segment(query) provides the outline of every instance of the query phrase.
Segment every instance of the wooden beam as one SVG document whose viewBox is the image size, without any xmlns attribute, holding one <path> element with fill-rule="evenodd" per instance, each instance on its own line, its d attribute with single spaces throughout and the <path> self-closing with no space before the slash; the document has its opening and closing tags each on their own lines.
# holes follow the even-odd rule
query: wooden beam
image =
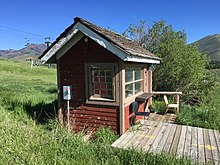
<svg viewBox="0 0 220 165">
<path fill-rule="evenodd" d="M 147 72 L 147 86 L 148 90 L 147 88 L 148 92 L 148 93 L 152 93 L 152 72 L 153 71 L 149 70 Z M 152 98 L 153 97 L 149 98 L 148 103 L 149 103 L 148 106 L 151 107 L 152 107 Z"/>
<path fill-rule="evenodd" d="M 119 116 L 120 130 L 120 134 L 123 134 L 125 131 L 125 120 L 124 122 L 125 118 L 124 116 L 125 110 L 124 111 L 125 107 L 125 84 L 124 86 L 125 82 L 125 67 L 124 62 L 120 61 L 119 64 L 119 81 L 120 79 L 119 84 L 120 82 L 119 87 L 120 90 L 119 95 L 119 100 L 120 106 L 119 111 L 120 109 Z"/>
<path fill-rule="evenodd" d="M 151 93 L 159 95 L 182 95 L 182 92 L 175 92 L 161 91 L 154 91 Z"/>
</svg>

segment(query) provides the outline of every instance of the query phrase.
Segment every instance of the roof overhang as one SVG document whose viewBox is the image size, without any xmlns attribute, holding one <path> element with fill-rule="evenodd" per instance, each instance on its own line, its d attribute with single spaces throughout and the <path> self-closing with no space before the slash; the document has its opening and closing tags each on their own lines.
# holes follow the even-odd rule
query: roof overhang
<svg viewBox="0 0 220 165">
<path fill-rule="evenodd" d="M 39 57 L 42 63 L 53 63 L 63 55 L 72 47 L 85 36 L 89 37 L 103 47 L 111 52 L 119 58 L 124 61 L 140 63 L 152 63 L 159 64 L 161 60 L 141 56 L 133 55 L 130 54 L 113 43 L 107 40 L 92 30 L 81 23 L 77 22 L 78 23 L 73 24 L 71 28 L 69 29 L 68 27 L 68 31 L 65 34 L 55 41 L 50 48 L 49 48 Z"/>
</svg>

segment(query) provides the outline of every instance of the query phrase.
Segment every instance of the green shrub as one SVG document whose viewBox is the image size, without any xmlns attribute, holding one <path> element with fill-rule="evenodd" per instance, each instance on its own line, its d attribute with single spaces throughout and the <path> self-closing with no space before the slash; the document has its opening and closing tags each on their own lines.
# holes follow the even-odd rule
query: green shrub
<svg viewBox="0 0 220 165">
<path fill-rule="evenodd" d="M 188 125 L 193 126 L 220 130 L 220 113 L 219 108 L 218 108 L 214 106 L 208 106 L 200 107 L 181 104 L 180 107 L 180 112 L 177 116 L 176 121 L 177 124 Z"/>
</svg>

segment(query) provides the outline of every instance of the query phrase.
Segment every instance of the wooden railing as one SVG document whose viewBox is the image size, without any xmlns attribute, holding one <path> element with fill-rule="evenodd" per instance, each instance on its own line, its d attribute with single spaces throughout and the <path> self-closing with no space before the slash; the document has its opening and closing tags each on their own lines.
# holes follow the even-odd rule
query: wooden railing
<svg viewBox="0 0 220 165">
<path fill-rule="evenodd" d="M 175 95 L 176 97 L 176 103 L 179 104 L 179 95 L 182 95 L 182 92 L 174 92 L 160 91 L 153 91 L 152 93 L 155 95 Z"/>
</svg>

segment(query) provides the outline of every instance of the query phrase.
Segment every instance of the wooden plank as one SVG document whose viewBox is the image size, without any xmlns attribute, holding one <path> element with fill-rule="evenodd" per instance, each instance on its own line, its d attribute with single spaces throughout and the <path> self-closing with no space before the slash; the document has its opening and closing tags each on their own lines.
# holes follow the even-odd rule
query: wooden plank
<svg viewBox="0 0 220 165">
<path fill-rule="evenodd" d="M 117 114 L 113 113 L 115 114 L 111 113 L 103 113 L 96 111 L 92 111 L 78 110 L 73 111 L 75 112 L 70 112 L 70 114 L 80 114 L 85 115 L 83 114 L 88 115 L 93 115 L 100 116 L 113 117 L 117 117 Z"/>
<path fill-rule="evenodd" d="M 149 115 L 148 120 L 155 121 L 153 120 L 157 120 L 155 119 L 156 113 L 150 113 L 150 117 Z"/>
<path fill-rule="evenodd" d="M 140 102 L 144 102 L 148 100 L 152 95 L 153 97 L 153 94 L 151 93 L 144 93 L 140 95 L 135 98 L 136 101 Z"/>
<path fill-rule="evenodd" d="M 182 92 L 175 92 L 161 91 L 154 91 L 151 93 L 161 95 L 173 95 L 177 94 L 178 95 L 182 95 Z"/>
<path fill-rule="evenodd" d="M 197 133 L 198 129 L 196 127 L 192 127 L 191 129 L 192 133 L 192 145 L 190 155 L 193 163 L 197 162 L 198 158 L 198 131 Z"/>
<path fill-rule="evenodd" d="M 198 128 L 198 162 L 203 163 L 205 163 L 205 152 L 204 147 L 201 146 L 204 146 L 203 133 L 203 132 L 202 128 Z"/>
<path fill-rule="evenodd" d="M 75 122 L 75 124 L 74 122 L 75 126 L 90 127 L 98 127 L 96 128 L 101 127 L 110 127 L 116 129 L 117 127 L 113 125 L 109 125 L 105 123 L 106 124 L 94 123 L 89 123 Z"/>
<path fill-rule="evenodd" d="M 123 141 L 125 141 L 123 140 L 127 137 L 126 136 L 132 131 L 128 130 L 118 138 L 111 146 L 114 147 L 118 147 L 119 144 Z"/>
<path fill-rule="evenodd" d="M 120 141 L 122 142 L 118 144 L 117 147 L 120 148 L 124 148 L 124 145 L 125 147 L 127 143 L 131 140 L 132 140 L 132 139 L 134 135 L 134 130 L 130 129 L 129 129 L 128 133 L 124 139 L 122 140 L 124 141 Z"/>
<path fill-rule="evenodd" d="M 177 126 L 174 136 L 171 147 L 170 148 L 170 152 L 168 153 L 172 153 L 174 156 L 177 150 L 177 145 L 178 145 L 181 132 L 182 126 L 181 125 L 177 125 Z"/>
<path fill-rule="evenodd" d="M 176 157 L 179 158 L 183 156 L 184 149 L 186 137 L 186 134 L 187 126 L 183 125 L 182 128 L 180 137 L 179 142 L 177 146 Z"/>
<path fill-rule="evenodd" d="M 208 129 L 203 129 L 204 141 L 204 146 L 200 146 L 203 147 L 204 147 L 205 151 L 206 162 L 210 162 L 211 164 L 215 163 L 213 161 L 212 152 L 208 147 L 211 145 L 209 135 Z"/>
<path fill-rule="evenodd" d="M 90 119 L 74 119 L 76 120 L 71 120 L 71 122 L 75 122 L 76 124 L 79 123 L 84 123 L 99 124 L 106 125 L 117 126 L 117 123 L 115 122 L 113 122 L 105 120 Z"/>
<path fill-rule="evenodd" d="M 168 137 L 169 139 L 169 136 L 168 136 L 171 130 L 172 129 L 173 129 L 174 124 L 168 124 L 168 125 L 164 133 L 163 132 L 163 137 L 161 139 L 156 149 L 155 148 L 155 153 L 162 153 L 164 147 L 167 140 Z"/>
<path fill-rule="evenodd" d="M 95 119 L 108 121 L 112 121 L 116 122 L 117 120 L 117 118 L 113 117 L 98 116 L 96 115 L 88 115 L 90 114 L 84 115 L 80 114 L 79 116 L 79 114 L 75 114 L 73 118 L 73 119 L 77 118 L 84 119 Z"/>
<path fill-rule="evenodd" d="M 220 163 L 220 158 L 218 150 L 216 138 L 215 137 L 214 130 L 210 129 L 207 131 L 209 132 L 210 142 L 211 145 L 209 149 L 212 151 L 212 155 L 214 163 L 215 165 L 216 163 L 216 165 Z"/>
<path fill-rule="evenodd" d="M 186 157 L 190 157 L 191 142 L 191 126 L 187 126 L 186 137 L 184 148 L 183 156 Z"/>
<path fill-rule="evenodd" d="M 160 147 L 159 145 L 160 141 L 164 138 L 164 134 L 169 131 L 167 129 L 169 124 L 168 123 L 164 123 L 163 125 L 156 136 L 156 137 L 152 145 L 149 150 L 151 152 L 156 152 L 156 150 L 158 147 L 162 148 L 163 146 L 160 145 Z"/>
<path fill-rule="evenodd" d="M 159 123 L 156 128 L 152 133 L 148 133 L 147 135 L 149 138 L 149 139 L 146 143 L 142 148 L 142 150 L 147 152 L 149 150 L 156 138 L 164 123 L 163 122 L 159 122 Z"/>
<path fill-rule="evenodd" d="M 140 143 L 144 141 L 144 138 L 147 134 L 152 128 L 152 127 L 155 122 L 153 121 L 149 121 L 145 123 L 144 123 L 142 127 L 141 127 L 139 132 L 138 132 L 136 136 L 136 140 L 131 143 L 130 148 L 135 148 L 133 149 L 137 148 L 138 145 L 140 145 Z"/>
<path fill-rule="evenodd" d="M 218 154 L 219 158 L 220 156 L 220 136 L 219 132 L 220 131 L 214 130 L 215 139 L 217 144 Z M 219 163 L 220 165 L 220 162 Z"/>
<path fill-rule="evenodd" d="M 140 143 L 135 147 L 139 150 L 143 150 L 142 149 L 149 140 L 149 139 L 154 138 L 152 135 L 155 130 L 158 126 L 159 123 L 161 123 L 157 120 L 158 121 L 154 121 L 152 125 L 150 130 L 142 135 L 143 137 Z"/>
<path fill-rule="evenodd" d="M 126 144 L 124 148 L 128 148 L 135 149 L 135 148 L 140 142 L 143 137 L 143 134 L 148 132 L 150 129 L 150 124 L 154 122 L 151 121 L 148 121 L 144 124 L 140 124 L 140 126 L 136 132 L 134 129 L 133 133 L 134 131 L 134 135 L 132 139 Z"/>
<path fill-rule="evenodd" d="M 117 113 L 117 109 L 116 108 L 104 107 L 94 107 L 96 106 L 92 107 L 86 106 L 87 107 L 83 108 L 84 110 L 89 111 L 95 111 L 109 113 Z"/>
<path fill-rule="evenodd" d="M 117 119 L 116 121 L 110 119 L 113 119 L 111 118 L 107 118 L 106 120 L 106 118 L 95 116 L 97 117 L 92 118 L 90 117 L 86 118 L 88 117 L 72 117 L 71 120 L 72 121 L 89 122 L 96 122 L 97 121 L 106 122 L 109 123 L 107 122 L 113 123 L 117 123 Z M 110 120 L 107 120 L 108 119 Z"/>
<path fill-rule="evenodd" d="M 171 149 L 171 147 L 175 134 L 177 127 L 177 125 L 176 124 L 172 124 L 172 127 L 168 135 L 168 137 L 163 148 L 162 152 L 167 153 L 169 153 Z"/>
</svg>

